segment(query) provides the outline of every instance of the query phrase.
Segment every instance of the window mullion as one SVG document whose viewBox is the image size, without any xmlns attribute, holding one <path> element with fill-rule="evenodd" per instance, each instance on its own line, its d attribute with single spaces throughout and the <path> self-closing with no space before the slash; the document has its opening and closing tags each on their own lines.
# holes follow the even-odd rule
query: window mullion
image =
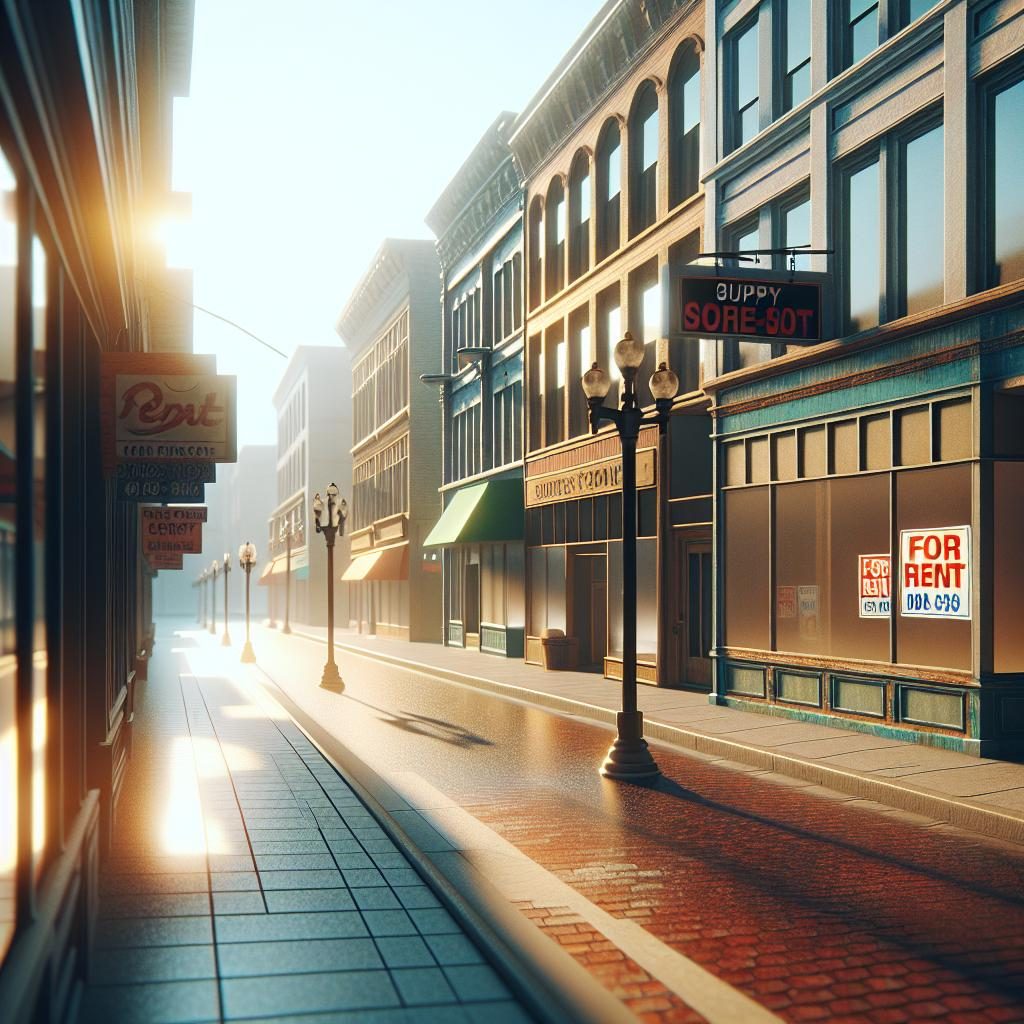
<svg viewBox="0 0 1024 1024">
<path fill-rule="evenodd" d="M 890 135 L 881 142 L 879 149 L 879 242 L 880 246 L 879 301 L 879 325 L 896 318 L 899 314 L 897 306 L 899 258 L 897 250 L 899 246 L 899 211 L 895 208 L 896 204 L 888 201 L 889 197 L 896 199 L 899 195 L 899 165 L 898 152 L 899 140 Z"/>
</svg>

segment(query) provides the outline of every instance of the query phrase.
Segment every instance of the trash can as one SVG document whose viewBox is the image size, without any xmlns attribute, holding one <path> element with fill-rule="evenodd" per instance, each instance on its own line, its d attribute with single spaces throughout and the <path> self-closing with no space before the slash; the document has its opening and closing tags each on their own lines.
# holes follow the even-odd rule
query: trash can
<svg viewBox="0 0 1024 1024">
<path fill-rule="evenodd" d="M 576 638 L 566 636 L 561 628 L 544 629 L 541 634 L 542 663 L 545 670 L 571 670 L 577 668 L 577 661 L 578 647 Z"/>
</svg>

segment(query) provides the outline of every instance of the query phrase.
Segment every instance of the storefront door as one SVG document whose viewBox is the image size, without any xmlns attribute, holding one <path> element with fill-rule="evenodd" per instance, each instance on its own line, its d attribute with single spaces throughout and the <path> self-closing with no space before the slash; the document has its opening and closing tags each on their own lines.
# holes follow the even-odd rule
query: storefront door
<svg viewBox="0 0 1024 1024">
<path fill-rule="evenodd" d="M 579 554 L 572 556 L 573 606 L 573 634 L 578 640 L 578 668 L 584 671 L 603 671 L 607 644 L 607 557 L 603 554 Z"/>
<path fill-rule="evenodd" d="M 712 572 L 710 543 L 705 541 L 689 541 L 680 537 L 677 542 L 676 563 L 679 570 L 676 576 L 675 622 L 672 627 L 676 642 L 679 682 L 702 687 L 711 687 L 711 665 L 709 657 L 711 642 L 711 594 Z"/>
<path fill-rule="evenodd" d="M 464 571 L 463 607 L 464 645 L 467 647 L 479 645 L 480 608 L 480 563 L 465 564 Z"/>
</svg>

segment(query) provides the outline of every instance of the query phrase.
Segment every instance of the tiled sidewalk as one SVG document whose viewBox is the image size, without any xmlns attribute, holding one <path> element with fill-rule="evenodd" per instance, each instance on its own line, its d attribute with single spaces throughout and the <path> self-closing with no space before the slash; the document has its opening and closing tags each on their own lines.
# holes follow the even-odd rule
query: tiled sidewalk
<svg viewBox="0 0 1024 1024">
<path fill-rule="evenodd" d="M 134 747 L 111 853 L 104 871 L 95 957 L 79 1017 L 83 1023 L 273 1020 L 300 1015 L 303 1022 L 518 1022 L 530 1020 L 493 969 L 342 778 L 277 706 L 242 678 L 198 678 L 185 674 L 184 639 L 165 636 L 152 663 L 134 726 Z"/>
</svg>

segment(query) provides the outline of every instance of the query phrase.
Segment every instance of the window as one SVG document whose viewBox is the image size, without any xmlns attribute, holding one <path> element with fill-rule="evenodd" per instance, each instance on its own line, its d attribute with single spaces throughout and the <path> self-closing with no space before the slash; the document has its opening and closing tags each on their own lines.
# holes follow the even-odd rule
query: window
<svg viewBox="0 0 1024 1024">
<path fill-rule="evenodd" d="M 732 151 L 752 139 L 759 132 L 759 48 L 757 15 L 753 20 L 733 34 L 727 42 L 727 51 L 730 68 L 731 98 L 727 148 Z"/>
<path fill-rule="evenodd" d="M 778 222 L 780 226 L 780 247 L 809 246 L 811 242 L 810 201 L 805 193 L 800 193 L 798 197 L 783 203 L 780 208 Z M 795 265 L 796 270 L 810 270 L 810 256 L 796 256 Z M 785 256 L 781 258 L 780 269 L 789 269 L 790 260 Z"/>
<path fill-rule="evenodd" d="M 529 416 L 529 428 L 528 441 L 530 450 L 535 451 L 543 446 L 542 425 L 542 417 L 545 384 L 541 361 L 542 347 L 540 334 L 530 337 L 527 347 L 528 365 L 528 382 L 531 399 L 528 404 Z"/>
<path fill-rule="evenodd" d="M 622 337 L 620 313 L 619 286 L 614 284 L 597 295 L 597 352 L 596 359 L 602 367 L 606 369 L 610 375 L 613 383 L 620 379 L 620 373 L 614 359 L 614 347 Z M 617 397 L 614 386 L 609 392 L 606 404 L 618 405 Z"/>
<path fill-rule="evenodd" d="M 909 24 L 919 18 L 931 8 L 934 7 L 937 0 L 902 0 L 901 7 L 901 22 L 904 26 Z"/>
<path fill-rule="evenodd" d="M 521 258 L 520 253 L 515 253 L 495 269 L 493 276 L 493 292 L 492 296 L 493 318 L 493 337 L 492 344 L 496 347 L 517 331 L 521 324 L 521 277 L 518 269 Z"/>
<path fill-rule="evenodd" d="M 888 136 L 868 158 L 848 169 L 844 179 L 844 297 L 847 332 L 857 332 L 897 317 L 930 309 L 942 303 L 944 270 L 943 221 L 936 213 L 944 208 L 943 128 L 934 125 Z M 883 158 L 886 166 L 895 168 L 895 173 L 887 176 L 881 171 Z"/>
<path fill-rule="evenodd" d="M 584 306 L 571 313 L 569 320 L 569 347 L 568 351 L 569 365 L 568 375 L 569 381 L 569 437 L 575 437 L 589 433 L 589 419 L 587 402 L 579 381 L 583 374 L 592 364 L 590 327 L 588 320 L 588 308 Z"/>
<path fill-rule="evenodd" d="M 477 403 L 458 413 L 453 417 L 452 432 L 452 471 L 454 480 L 474 476 L 482 471 L 481 448 L 481 404 Z"/>
<path fill-rule="evenodd" d="M 353 390 L 353 439 L 357 444 L 408 405 L 408 349 L 409 315 L 407 309 L 398 317 L 353 366 L 352 372 Z M 297 433 L 295 411 L 290 405 L 284 416 L 286 447 L 290 446 Z"/>
<path fill-rule="evenodd" d="M 555 178 L 548 188 L 546 214 L 547 236 L 547 263 L 546 298 L 555 294 L 563 287 L 565 271 L 566 225 L 565 193 L 561 178 Z"/>
<path fill-rule="evenodd" d="M 646 83 L 641 86 L 635 101 L 630 130 L 630 156 L 632 165 L 630 234 L 634 235 L 655 223 L 657 216 L 657 175 L 659 142 L 658 117 L 658 99 L 656 91 L 652 84 Z"/>
<path fill-rule="evenodd" d="M 657 367 L 656 354 L 661 325 L 660 289 L 657 259 L 653 259 L 630 275 L 631 298 L 630 309 L 630 330 L 634 337 L 643 340 L 645 347 L 645 354 L 636 378 L 636 389 L 641 406 L 652 402 L 649 385 L 649 379 Z"/>
<path fill-rule="evenodd" d="M 879 0 L 845 0 L 845 9 L 844 66 L 849 67 L 861 60 L 879 45 Z"/>
<path fill-rule="evenodd" d="M 409 437 L 407 433 L 391 445 L 371 456 L 363 462 L 353 466 L 352 474 L 353 484 L 352 489 L 353 505 L 351 530 L 358 530 L 387 517 L 408 511 L 408 473 Z"/>
<path fill-rule="evenodd" d="M 0 736 L 9 737 L 0 747 L 0 961 L 9 947 L 15 923 L 15 889 L 18 854 L 18 775 L 17 744 L 12 741 L 17 729 L 15 694 L 17 673 L 16 640 L 17 583 L 16 562 L 18 488 L 5 487 L 0 498 Z M 0 304 L 0 435 L 6 474 L 13 480 L 17 475 L 18 453 L 15 434 L 17 382 L 15 300 L 18 265 L 18 227 L 16 217 L 16 182 L 13 172 L 0 151 L 0 286 L 2 293 Z"/>
<path fill-rule="evenodd" d="M 569 197 L 570 236 L 569 271 L 569 280 L 573 281 L 589 269 L 590 219 L 591 194 L 590 185 L 589 158 L 585 152 L 580 152 L 575 158 L 570 172 Z"/>
<path fill-rule="evenodd" d="M 984 138 L 981 163 L 982 185 L 983 274 L 980 287 L 992 287 L 1024 278 L 1024 198 L 1020 186 L 1021 169 L 1024 165 L 1024 79 L 1011 84 L 988 90 L 983 97 Z"/>
<path fill-rule="evenodd" d="M 795 107 L 809 97 L 811 89 L 811 63 L 810 40 L 811 0 L 785 0 L 785 19 L 782 36 L 784 60 L 782 111 L 787 111 Z"/>
<path fill-rule="evenodd" d="M 597 184 L 598 200 L 597 215 L 598 219 L 597 230 L 598 262 L 619 248 L 620 238 L 621 147 L 618 123 L 612 120 L 603 129 L 597 152 Z"/>
<path fill-rule="evenodd" d="M 520 461 L 522 457 L 522 425 L 523 391 L 521 380 L 515 380 L 494 393 L 493 400 L 493 415 L 492 419 L 493 441 L 493 457 L 495 466 Z"/>
<path fill-rule="evenodd" d="M 543 229 L 543 203 L 540 197 L 535 197 L 530 207 L 529 238 L 529 298 L 531 310 L 542 302 L 543 275 L 543 248 L 544 244 Z"/>
<path fill-rule="evenodd" d="M 698 192 L 700 171 L 700 126 L 701 80 L 699 55 L 693 42 L 686 42 L 678 50 L 670 76 L 669 95 L 671 136 L 669 160 L 670 176 L 670 205 L 674 206 Z"/>
<path fill-rule="evenodd" d="M 560 321 L 547 330 L 545 337 L 546 380 L 545 393 L 545 419 L 546 423 L 545 444 L 549 445 L 565 439 L 564 421 L 565 411 L 566 377 L 567 366 L 563 324 Z"/>
</svg>

